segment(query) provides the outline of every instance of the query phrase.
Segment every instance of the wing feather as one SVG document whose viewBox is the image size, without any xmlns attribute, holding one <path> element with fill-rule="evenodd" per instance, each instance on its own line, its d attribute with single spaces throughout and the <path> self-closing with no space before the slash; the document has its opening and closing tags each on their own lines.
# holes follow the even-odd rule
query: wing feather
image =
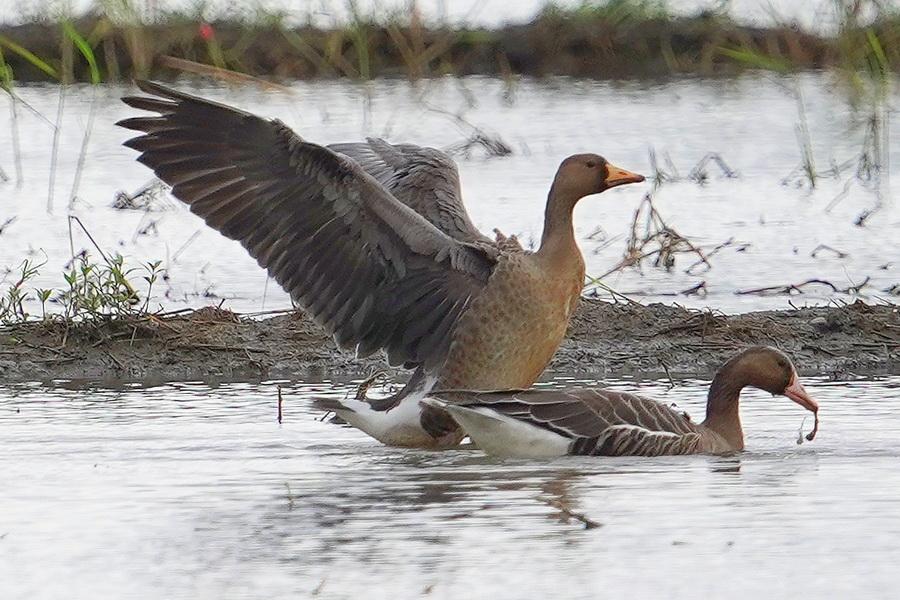
<svg viewBox="0 0 900 600">
<path fill-rule="evenodd" d="M 137 83 L 150 97 L 123 98 L 129 106 L 159 115 L 124 119 L 119 125 L 142 133 L 124 144 L 141 152 L 137 160 L 149 166 L 191 210 L 224 235 L 239 242 L 342 347 L 355 349 L 363 356 L 384 348 L 392 364 L 438 364 L 444 359 L 458 317 L 485 285 L 495 265 L 495 256 L 463 235 L 451 236 L 391 194 L 392 189 L 401 195 L 413 185 L 427 187 L 427 167 L 415 177 L 398 175 L 399 166 L 364 169 L 353 158 L 353 151 L 339 152 L 305 141 L 279 121 L 267 121 L 249 113 L 148 82 Z M 451 188 L 459 189 L 454 175 L 430 173 Z M 381 141 L 378 152 L 393 152 L 394 147 Z M 463 211 L 462 227 L 449 231 L 458 234 L 470 221 Z M 399 157 L 419 156 L 404 149 L 395 151 Z M 406 158 L 407 164 L 415 166 L 415 159 Z"/>
<path fill-rule="evenodd" d="M 469 406 L 489 408 L 499 413 L 551 431 L 571 440 L 570 454 L 617 456 L 637 455 L 650 456 L 696 453 L 700 447 L 701 433 L 688 419 L 661 403 L 636 395 L 601 389 L 586 388 L 573 390 L 516 390 L 485 392 L 456 391 L 443 393 L 448 401 L 459 402 Z"/>
<path fill-rule="evenodd" d="M 327 147 L 351 158 L 399 200 L 421 215 L 439 229 L 451 237 L 465 242 L 494 245 L 493 241 L 481 233 L 472 222 L 462 201 L 457 167 L 452 158 L 437 149 L 408 144 L 391 144 L 379 138 L 369 138 L 364 142 L 332 144 Z"/>
</svg>

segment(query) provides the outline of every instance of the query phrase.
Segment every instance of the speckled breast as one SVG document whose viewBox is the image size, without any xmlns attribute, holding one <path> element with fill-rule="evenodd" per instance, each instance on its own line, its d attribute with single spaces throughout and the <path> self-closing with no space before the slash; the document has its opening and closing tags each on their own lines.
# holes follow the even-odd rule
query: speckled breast
<svg viewBox="0 0 900 600">
<path fill-rule="evenodd" d="M 475 299 L 456 329 L 452 345 L 436 386 L 441 389 L 474 389 L 481 390 L 529 387 L 541 374 L 564 338 L 570 317 L 576 307 L 583 284 L 583 264 L 575 264 L 569 273 L 549 273 L 527 254 L 510 254 L 502 258 L 483 293 Z"/>
</svg>

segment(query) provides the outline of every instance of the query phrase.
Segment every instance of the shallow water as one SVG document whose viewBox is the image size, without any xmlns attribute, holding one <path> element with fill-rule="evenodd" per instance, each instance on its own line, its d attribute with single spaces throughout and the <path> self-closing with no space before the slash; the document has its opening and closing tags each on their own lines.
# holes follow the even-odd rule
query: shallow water
<svg viewBox="0 0 900 600">
<path fill-rule="evenodd" d="M 823 284 L 791 298 L 735 295 L 737 291 L 821 278 L 843 288 L 871 279 L 862 293 L 870 300 L 888 296 L 884 290 L 900 282 L 900 250 L 897 243 L 900 209 L 888 193 L 888 206 L 859 228 L 854 218 L 874 204 L 874 195 L 846 174 L 840 179 L 825 179 L 814 193 L 780 182 L 801 161 L 796 139 L 797 107 L 790 91 L 793 80 L 753 74 L 730 80 L 683 79 L 666 82 L 594 82 L 559 79 L 523 81 L 510 90 L 499 80 L 478 78 L 411 83 L 383 80 L 364 85 L 341 81 L 292 83 L 293 94 L 215 87 L 183 88 L 269 116 L 282 118 L 306 138 L 321 142 L 356 140 L 371 135 L 447 148 L 472 132 L 438 109 L 462 113 L 467 121 L 505 139 L 515 151 L 511 157 L 487 159 L 478 152 L 458 158 L 465 200 L 476 224 L 488 233 L 494 227 L 519 235 L 526 244 L 539 240 L 546 192 L 560 159 L 574 152 L 598 151 L 619 166 L 649 174 L 648 149 L 669 154 L 683 176 L 709 151 L 720 152 L 740 178 L 723 178 L 713 166 L 706 186 L 684 181 L 666 184 L 654 194 L 657 208 L 670 225 L 707 251 L 730 238 L 736 243 L 711 257 L 712 270 L 684 273 L 697 257 L 678 255 L 672 274 L 646 263 L 642 273 L 634 269 L 606 277 L 606 283 L 641 300 L 675 302 L 733 312 L 827 302 L 834 296 Z M 136 153 L 120 145 L 131 133 L 114 126 L 116 120 L 137 114 L 117 100 L 127 88 L 105 87 L 98 91 L 86 162 L 73 210 L 106 252 L 121 252 L 133 266 L 161 259 L 170 279 L 157 285 L 151 308 L 158 302 L 170 309 L 219 302 L 239 312 L 288 307 L 288 298 L 236 243 L 222 238 L 173 200 L 170 209 L 154 213 L 110 209 L 116 190 L 135 191 L 151 179 L 150 171 L 135 161 Z M 71 254 L 66 208 L 77 170 L 78 155 L 89 120 L 92 92 L 87 87 L 72 88 L 65 99 L 53 214 L 46 213 L 53 128 L 20 105 L 18 126 L 23 144 L 24 186 L 0 182 L 0 224 L 16 216 L 0 235 L 0 266 L 15 266 L 27 257 L 45 264 L 35 287 L 62 287 L 61 273 Z M 621 259 L 634 210 L 651 184 L 626 186 L 582 201 L 576 211 L 577 234 L 592 276 L 606 272 Z M 863 133 L 828 74 L 806 74 L 797 80 L 804 94 L 819 169 L 857 156 Z M 54 120 L 59 99 L 56 87 L 31 86 L 18 89 L 21 97 L 46 118 Z M 0 166 L 13 177 L 10 127 L 0 127 Z M 90 240 L 75 226 L 73 249 L 91 248 Z M 704 297 L 677 295 L 704 281 L 709 293 Z M 848 195 L 829 212 L 827 207 L 849 180 Z M 891 132 L 892 156 L 900 158 L 900 132 Z M 821 243 L 846 253 L 842 258 L 827 250 L 811 256 Z"/>
<path fill-rule="evenodd" d="M 807 387 L 823 403 L 822 428 L 815 442 L 795 445 L 804 412 L 786 400 L 748 393 L 743 408 L 749 451 L 735 457 L 530 461 L 496 461 L 469 450 L 438 453 L 384 448 L 356 431 L 320 422 L 307 405 L 312 396 L 348 393 L 350 382 L 286 383 L 286 421 L 274 423 L 276 383 L 130 385 L 119 388 L 32 384 L 0 388 L 0 598 L 284 598 L 317 595 L 325 598 L 468 597 L 593 597 L 621 592 L 633 597 L 894 597 L 900 526 L 898 455 L 900 377 L 846 382 L 811 381 Z M 598 151 L 623 167 L 647 173 L 649 147 L 669 153 L 683 175 L 708 151 L 719 151 L 741 178 L 665 184 L 656 194 L 656 205 L 672 226 L 707 249 L 730 238 L 749 245 L 745 251 L 722 250 L 706 274 L 683 273 L 693 260 L 680 257 L 672 274 L 651 267 L 610 276 L 606 283 L 643 301 L 673 301 L 734 312 L 787 306 L 788 298 L 735 295 L 736 290 L 822 278 L 843 286 L 871 277 L 865 298 L 875 300 L 898 279 L 900 212 L 894 202 L 860 229 L 853 218 L 873 204 L 873 195 L 855 183 L 832 212 L 824 208 L 843 189 L 845 180 L 825 180 L 814 194 L 779 182 L 800 161 L 795 138 L 796 106 L 784 79 L 750 74 L 735 80 L 647 82 L 522 81 L 509 96 L 502 81 L 480 78 L 426 82 L 379 81 L 365 86 L 344 82 L 292 83 L 293 96 L 250 89 L 192 88 L 199 93 L 286 121 L 311 141 L 336 142 L 372 135 L 445 147 L 470 134 L 433 106 L 452 111 L 509 142 L 516 153 L 509 158 L 459 158 L 466 204 L 479 227 L 519 234 L 525 242 L 538 238 L 546 187 L 561 158 L 576 151 Z M 131 263 L 163 259 L 170 281 L 158 285 L 153 299 L 170 309 L 219 302 L 240 312 L 287 307 L 288 299 L 238 245 L 209 230 L 179 205 L 149 213 L 109 209 L 116 190 L 137 190 L 151 176 L 120 143 L 130 135 L 112 124 L 133 112 L 117 101 L 125 88 L 102 88 L 74 212 L 105 250 L 122 252 Z M 0 267 L 29 259 L 47 262 L 34 287 L 60 286 L 70 252 L 66 206 L 90 112 L 92 91 L 80 86 L 66 96 L 53 215 L 46 212 L 52 129 L 20 105 L 18 126 L 23 144 L 24 184 L 0 183 L 0 224 L 15 217 L 0 235 Z M 578 234 L 591 274 L 603 273 L 620 258 L 630 217 L 647 186 L 628 186 L 584 201 L 577 210 Z M 819 165 L 854 157 L 862 134 L 827 75 L 800 76 Z M 664 381 L 641 381 L 640 390 L 701 416 L 704 382 L 690 380 L 670 391 Z M 20 87 L 19 95 L 45 117 L 54 119 L 59 95 L 53 87 Z M 0 127 L 0 167 L 12 176 L 11 127 Z M 835 298 L 822 289 L 790 299 L 796 305 L 827 302 Z M 706 298 L 670 296 L 703 281 L 710 290 Z M 589 530 L 560 510 L 561 505 L 601 525 Z M 823 242 L 849 254 L 809 256 Z M 84 233 L 74 231 L 74 251 L 91 246 Z M 900 134 L 892 132 L 892 156 L 900 156 Z M 558 377 L 551 386 L 594 382 Z M 634 380 L 614 380 L 612 386 L 635 389 Z M 0 291 L 16 277 L 0 273 Z"/>
<path fill-rule="evenodd" d="M 847 382 L 807 381 L 807 389 L 822 402 L 822 426 L 817 440 L 798 446 L 795 439 L 805 413 L 787 399 L 749 392 L 742 403 L 748 451 L 738 456 L 601 459 L 575 458 L 545 462 L 493 460 L 475 451 L 430 452 L 385 448 L 354 430 L 319 421 L 306 400 L 325 394 L 343 395 L 352 388 L 351 382 L 286 383 L 284 424 L 275 423 L 276 382 L 209 385 L 192 383 L 110 388 L 35 384 L 0 388 L 0 499 L 0 587 L 3 599 L 84 598 L 296 598 L 318 593 L 323 598 L 469 597 L 474 598 L 562 596 L 582 598 L 621 594 L 641 598 L 733 597 L 738 598 L 886 598 L 895 596 L 900 517 L 897 439 L 900 434 L 900 377 Z M 663 381 L 644 381 L 640 390 L 701 417 L 705 382 L 687 380 L 671 391 Z M 561 505 L 601 525 L 593 530 L 562 514 Z M 548 385 L 594 384 L 591 380 L 560 378 Z M 616 380 L 611 386 L 634 388 L 633 380 Z"/>
</svg>

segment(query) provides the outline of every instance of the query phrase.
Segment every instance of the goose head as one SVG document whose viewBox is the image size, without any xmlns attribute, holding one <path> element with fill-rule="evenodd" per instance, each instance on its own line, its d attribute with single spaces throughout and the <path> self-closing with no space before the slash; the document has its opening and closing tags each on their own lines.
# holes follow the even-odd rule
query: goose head
<svg viewBox="0 0 900 600">
<path fill-rule="evenodd" d="M 782 352 L 774 348 L 765 346 L 755 346 L 745 350 L 730 359 L 717 373 L 709 389 L 707 408 L 707 417 L 704 424 L 724 437 L 735 450 L 743 449 L 743 437 L 738 410 L 740 392 L 745 387 L 750 386 L 766 391 L 774 395 L 783 395 L 815 414 L 814 428 L 805 438 L 811 441 L 817 433 L 819 405 L 806 391 L 800 382 L 795 368 L 790 359 Z"/>
<path fill-rule="evenodd" d="M 633 173 L 609 163 L 605 158 L 596 154 L 576 154 L 567 158 L 561 163 L 554 180 L 553 189 L 558 193 L 575 201 L 589 195 L 597 194 L 617 186 L 645 181 L 645 177 L 639 174 Z"/>
<path fill-rule="evenodd" d="M 819 407 L 817 402 L 808 394 L 800 382 L 796 369 L 789 358 L 781 351 L 771 347 L 759 346 L 748 349 L 739 355 L 735 368 L 735 377 L 743 380 L 746 385 L 758 388 L 775 395 L 784 395 L 811 412 L 817 412 Z"/>
</svg>

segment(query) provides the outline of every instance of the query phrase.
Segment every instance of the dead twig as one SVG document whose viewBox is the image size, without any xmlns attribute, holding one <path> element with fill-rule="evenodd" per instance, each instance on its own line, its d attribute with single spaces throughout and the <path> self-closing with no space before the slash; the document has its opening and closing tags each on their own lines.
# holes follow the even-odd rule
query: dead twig
<svg viewBox="0 0 900 600">
<path fill-rule="evenodd" d="M 660 360 L 659 363 L 663 368 L 667 378 L 668 382 L 669 390 L 674 389 L 677 385 L 671 376 L 668 366 L 665 361 Z"/>
<path fill-rule="evenodd" d="M 865 225 L 869 218 L 876 214 L 880 210 L 881 206 L 880 205 L 869 209 L 867 209 L 861 212 L 854 221 L 854 225 L 861 227 Z"/>
<path fill-rule="evenodd" d="M 602 524 L 586 516 L 585 514 L 574 511 L 565 504 L 562 500 L 550 498 L 539 497 L 538 500 L 560 512 L 566 520 L 574 520 L 583 524 L 585 530 L 588 530 L 602 527 Z"/>
<path fill-rule="evenodd" d="M 711 152 L 703 157 L 691 171 L 688 176 L 688 179 L 704 185 L 709 179 L 709 175 L 707 167 L 711 162 L 718 166 L 723 175 L 727 178 L 737 178 L 739 174 L 728 165 L 719 153 Z"/>
<path fill-rule="evenodd" d="M 126 368 L 124 364 L 110 352 L 108 350 L 104 352 L 117 366 L 121 371 L 126 371 Z"/>
<path fill-rule="evenodd" d="M 667 151 L 663 156 L 666 163 L 666 168 L 661 167 L 657 158 L 655 148 L 651 147 L 649 150 L 649 158 L 651 169 L 651 178 L 654 183 L 654 189 L 669 181 L 680 181 L 682 178 Z"/>
<path fill-rule="evenodd" d="M 277 388 L 277 422 L 280 426 L 282 424 L 283 416 L 282 408 L 283 404 L 282 389 L 280 385 Z"/>
<path fill-rule="evenodd" d="M 702 259 L 695 262 L 685 269 L 684 272 L 689 275 L 694 275 L 693 270 L 703 265 L 708 271 L 711 267 L 709 259 L 723 250 L 727 248 L 734 247 L 736 252 L 745 252 L 751 245 L 750 243 L 736 242 L 733 236 L 723 243 L 719 244 L 707 251 Z"/>
<path fill-rule="evenodd" d="M 679 292 L 682 295 L 687 296 L 691 296 L 695 295 L 703 297 L 707 295 L 708 291 L 706 281 L 704 280 L 695 285 L 688 288 Z"/>
<path fill-rule="evenodd" d="M 15 222 L 17 218 L 18 217 L 15 216 L 8 218 L 1 224 L 0 225 L 0 235 L 2 235 L 8 226 L 9 226 L 14 222 Z"/>
<path fill-rule="evenodd" d="M 631 266 L 639 267 L 644 260 L 655 256 L 653 265 L 671 272 L 674 267 L 676 254 L 694 254 L 698 259 L 684 271 L 689 274 L 693 274 L 693 270 L 702 265 L 708 270 L 712 267 L 707 255 L 704 251 L 678 232 L 665 221 L 653 204 L 652 196 L 648 192 L 634 213 L 624 256 L 616 265 L 597 279 L 601 279 Z M 735 240 L 731 239 L 712 249 L 714 253 L 733 244 Z"/>
<path fill-rule="evenodd" d="M 202 233 L 203 229 L 198 229 L 179 247 L 173 255 L 171 259 L 171 263 L 176 263 L 178 258 L 197 237 Z"/>
<path fill-rule="evenodd" d="M 180 342 L 175 345 L 180 348 L 189 348 L 220 351 L 253 352 L 266 354 L 270 353 L 268 349 L 251 347 L 233 346 L 225 344 L 212 344 L 200 343 Z"/>
<path fill-rule="evenodd" d="M 433 106 L 427 103 L 422 103 L 429 111 L 448 116 L 454 120 L 460 128 L 471 132 L 467 138 L 444 149 L 450 155 L 461 154 L 468 159 L 472 150 L 479 147 L 483 149 L 488 157 L 498 157 L 511 155 L 513 151 L 511 147 L 497 135 L 490 134 L 468 121 L 460 114 Z"/>
<path fill-rule="evenodd" d="M 826 251 L 831 252 L 838 258 L 841 259 L 845 258 L 849 256 L 849 254 L 826 244 L 820 244 L 811 252 L 810 257 L 817 258 L 820 252 Z"/>
<path fill-rule="evenodd" d="M 827 280 L 817 278 L 813 278 L 796 284 L 776 285 L 744 290 L 736 290 L 735 295 L 753 295 L 766 296 L 798 294 L 804 293 L 804 288 L 811 285 L 822 285 L 831 289 L 832 293 L 847 294 L 853 294 L 857 293 L 870 282 L 870 277 L 867 275 L 861 283 L 842 288 Z"/>
<path fill-rule="evenodd" d="M 719 169 L 722 175 L 727 178 L 739 178 L 739 173 L 730 167 L 721 155 L 716 152 L 710 152 L 703 156 L 690 171 L 686 178 L 680 175 L 668 152 L 663 155 L 666 165 L 661 168 L 654 148 L 649 148 L 649 155 L 651 170 L 651 178 L 654 182 L 654 188 L 660 187 L 663 183 L 689 180 L 701 185 L 706 184 L 710 178 L 709 168 L 710 163 L 715 164 Z"/>
<path fill-rule="evenodd" d="M 467 158 L 470 156 L 473 149 L 478 147 L 482 148 L 488 157 L 496 157 L 507 156 L 513 153 L 511 147 L 498 137 L 488 134 L 481 130 L 477 130 L 466 139 L 451 145 L 446 148 L 446 152 L 451 155 L 460 154 Z"/>
<path fill-rule="evenodd" d="M 171 202 L 166 199 L 166 193 L 169 189 L 167 185 L 160 180 L 153 179 L 131 194 L 121 190 L 115 193 L 114 199 L 111 208 L 122 210 L 138 210 L 146 212 L 153 212 L 167 210 L 173 206 Z"/>
<path fill-rule="evenodd" d="M 233 84 L 254 84 L 264 89 L 276 91 L 295 96 L 295 92 L 291 88 L 246 74 L 231 70 L 163 54 L 156 59 L 157 63 L 168 68 L 194 74 L 215 78 Z"/>
<path fill-rule="evenodd" d="M 606 292 L 610 294 L 614 301 L 618 302 L 619 298 L 627 302 L 625 303 L 639 305 L 639 303 L 631 298 L 627 295 L 617 291 L 604 283 L 599 278 L 595 278 L 587 274 L 585 288 L 592 286 L 588 291 L 582 292 L 588 296 L 595 297 L 599 296 L 598 289 Z"/>
</svg>

